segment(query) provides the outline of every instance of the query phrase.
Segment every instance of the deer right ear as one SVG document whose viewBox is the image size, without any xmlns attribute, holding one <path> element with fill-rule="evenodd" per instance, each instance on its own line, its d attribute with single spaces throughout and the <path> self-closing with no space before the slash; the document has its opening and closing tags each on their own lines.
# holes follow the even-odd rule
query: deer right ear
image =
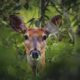
<svg viewBox="0 0 80 80">
<path fill-rule="evenodd" d="M 55 15 L 57 16 L 53 16 L 46 24 L 44 28 L 52 34 L 56 35 L 57 34 L 59 33 L 59 28 L 62 23 L 62 16 L 60 15 Z"/>
<path fill-rule="evenodd" d="M 10 15 L 9 18 L 11 27 L 17 32 L 20 32 L 25 33 L 25 32 L 27 29 L 23 22 L 20 18 L 21 17 L 19 17 L 15 15 Z"/>
</svg>

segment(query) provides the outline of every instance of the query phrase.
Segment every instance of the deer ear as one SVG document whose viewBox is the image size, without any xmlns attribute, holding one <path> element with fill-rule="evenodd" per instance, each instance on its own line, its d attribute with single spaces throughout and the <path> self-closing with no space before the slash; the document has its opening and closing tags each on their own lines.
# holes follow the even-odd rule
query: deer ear
<svg viewBox="0 0 80 80">
<path fill-rule="evenodd" d="M 55 24 L 50 21 L 48 21 L 45 26 L 44 29 L 47 30 L 48 33 L 50 34 L 54 34 L 54 35 L 58 34 L 59 30 L 59 29 Z"/>
<path fill-rule="evenodd" d="M 61 15 L 57 15 L 55 16 L 54 16 L 46 23 L 45 28 L 46 30 L 50 32 L 50 33 L 55 35 L 59 33 L 59 27 L 62 22 L 62 16 Z"/>
<path fill-rule="evenodd" d="M 20 18 L 21 17 L 19 17 L 15 15 L 10 15 L 9 18 L 11 27 L 17 32 L 20 32 L 25 33 L 25 32 L 27 29 L 23 22 Z"/>
</svg>

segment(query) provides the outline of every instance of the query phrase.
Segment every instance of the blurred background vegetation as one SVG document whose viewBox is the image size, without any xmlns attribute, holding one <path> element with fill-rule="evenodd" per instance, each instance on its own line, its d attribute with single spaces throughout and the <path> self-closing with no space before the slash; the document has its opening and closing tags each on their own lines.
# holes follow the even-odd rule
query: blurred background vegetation
<svg viewBox="0 0 80 80">
<path fill-rule="evenodd" d="M 25 23 L 27 27 L 42 26 L 46 23 L 49 19 L 57 14 L 62 15 L 64 22 L 63 26 L 62 24 L 62 30 L 63 28 L 66 30 L 70 27 L 71 27 L 75 34 L 75 40 L 74 44 L 69 41 L 70 40 L 69 37 L 65 37 L 64 37 L 62 41 L 59 41 L 50 37 L 47 39 L 46 58 L 46 68 L 42 74 L 41 75 L 37 75 L 35 79 L 34 80 L 80 80 L 80 42 L 80 0 L 0 0 L 0 80 L 33 80 L 32 72 L 31 71 L 31 70 L 27 64 L 26 57 L 24 53 L 24 46 L 23 42 L 24 40 L 23 36 L 18 33 L 17 33 L 14 31 L 12 29 L 9 24 L 9 15 L 14 14 L 18 15 L 22 18 Z M 66 34 L 66 36 L 68 35 L 68 31 Z M 62 34 L 64 34 L 63 32 Z"/>
</svg>

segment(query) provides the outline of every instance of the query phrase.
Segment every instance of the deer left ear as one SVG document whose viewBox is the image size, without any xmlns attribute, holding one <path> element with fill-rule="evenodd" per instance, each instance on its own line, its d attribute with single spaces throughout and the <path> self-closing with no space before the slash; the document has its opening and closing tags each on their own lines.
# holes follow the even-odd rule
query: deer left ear
<svg viewBox="0 0 80 80">
<path fill-rule="evenodd" d="M 10 15 L 9 18 L 11 27 L 17 32 L 20 32 L 25 33 L 25 32 L 27 29 L 23 22 L 20 18 L 19 16 L 14 15 Z"/>
</svg>

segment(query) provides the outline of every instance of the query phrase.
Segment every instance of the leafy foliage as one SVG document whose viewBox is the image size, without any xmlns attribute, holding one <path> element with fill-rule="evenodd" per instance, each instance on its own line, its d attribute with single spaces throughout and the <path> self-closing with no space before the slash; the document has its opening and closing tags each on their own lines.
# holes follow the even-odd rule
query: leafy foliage
<svg viewBox="0 0 80 80">
<path fill-rule="evenodd" d="M 0 80 L 37 80 L 66 80 L 80 80 L 80 43 L 80 36 L 76 34 L 75 33 L 76 37 L 75 44 L 72 44 L 68 42 L 68 37 L 64 38 L 63 40 L 59 42 L 58 40 L 54 39 L 51 37 L 49 37 L 47 41 L 46 54 L 46 67 L 43 73 L 40 74 L 36 76 L 36 78 L 33 77 L 30 67 L 27 65 L 26 56 L 24 53 L 24 47 L 23 40 L 24 42 L 23 36 L 18 33 L 15 33 L 10 27 L 8 20 L 8 16 L 11 14 L 20 13 L 19 9 L 20 10 L 26 8 L 27 12 L 29 12 L 30 16 L 29 16 L 26 14 L 25 14 L 28 19 L 28 17 L 30 18 L 28 22 L 34 24 L 38 26 L 41 26 L 41 22 L 39 21 L 43 21 L 45 24 L 53 15 L 60 14 L 61 14 L 63 18 L 64 22 L 63 26 L 61 28 L 62 31 L 66 33 L 60 33 L 65 36 L 68 34 L 68 27 L 69 29 L 71 25 L 73 30 L 74 30 L 74 28 L 80 24 L 80 1 L 78 0 L 45 0 L 44 1 L 45 2 L 41 4 L 45 6 L 44 7 L 40 7 L 41 1 L 43 1 L 43 0 L 24 0 L 22 5 L 21 0 L 1 0 L 0 3 Z M 36 19 L 36 17 L 31 17 L 33 13 L 32 12 L 33 9 L 33 12 L 36 6 L 39 10 L 39 16 L 38 14 Z M 46 4 L 47 1 L 47 6 Z M 64 14 L 66 13 L 67 15 Z M 37 9 L 37 13 L 38 11 Z M 21 16 L 23 16 L 22 14 Z M 43 23 L 42 25 L 44 25 Z"/>
</svg>

